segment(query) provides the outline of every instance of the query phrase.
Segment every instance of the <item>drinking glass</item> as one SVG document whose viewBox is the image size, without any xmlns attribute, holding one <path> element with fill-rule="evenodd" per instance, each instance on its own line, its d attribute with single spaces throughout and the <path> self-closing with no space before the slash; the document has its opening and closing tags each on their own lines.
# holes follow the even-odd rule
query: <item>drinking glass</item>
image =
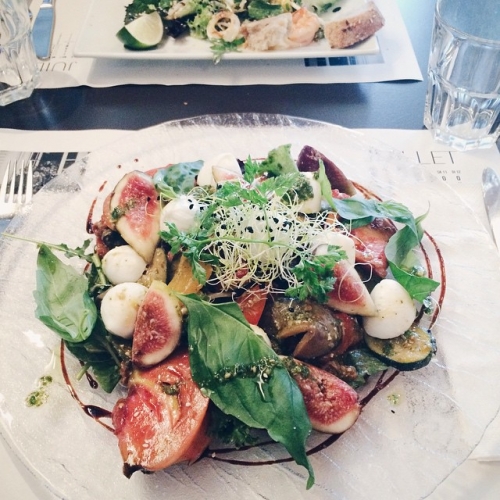
<svg viewBox="0 0 500 500">
<path fill-rule="evenodd" d="M 466 150 L 493 146 L 500 134 L 500 0 L 437 0 L 428 70 L 428 88 L 425 106 L 424 123 L 427 128 L 432 131 L 435 139 L 459 150 Z"/>
<path fill-rule="evenodd" d="M 5 106 L 15 101 L 29 97 L 38 83 L 39 79 L 39 69 L 33 46 L 27 0 L 0 0 L 0 106 Z"/>
</svg>

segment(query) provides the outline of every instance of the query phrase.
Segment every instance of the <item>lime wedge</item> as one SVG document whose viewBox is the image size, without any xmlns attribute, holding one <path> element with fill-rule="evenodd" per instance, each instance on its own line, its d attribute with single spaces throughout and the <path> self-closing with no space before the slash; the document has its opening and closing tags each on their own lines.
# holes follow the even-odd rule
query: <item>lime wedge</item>
<svg viewBox="0 0 500 500">
<path fill-rule="evenodd" d="M 162 21 L 159 13 L 155 10 L 154 12 L 142 15 L 120 29 L 116 35 L 125 47 L 133 49 L 147 49 L 152 48 L 159 44 L 163 37 L 164 30 Z"/>
</svg>

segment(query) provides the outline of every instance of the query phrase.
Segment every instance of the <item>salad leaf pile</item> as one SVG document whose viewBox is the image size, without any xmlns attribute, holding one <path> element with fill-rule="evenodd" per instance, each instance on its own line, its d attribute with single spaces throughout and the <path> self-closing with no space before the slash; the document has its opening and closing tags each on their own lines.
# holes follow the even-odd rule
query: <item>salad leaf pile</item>
<svg viewBox="0 0 500 500">
<path fill-rule="evenodd" d="M 246 252 L 245 262 L 251 269 L 250 256 L 260 247 L 252 282 L 268 282 L 272 291 L 276 281 L 285 281 L 282 291 L 288 296 L 302 300 L 310 298 L 323 303 L 334 286 L 333 267 L 347 255 L 338 247 L 329 245 L 324 255 L 312 255 L 307 246 L 308 239 L 322 231 L 328 212 L 312 217 L 300 213 L 301 203 L 313 195 L 292 157 L 289 144 L 272 150 L 264 161 L 258 162 L 248 158 L 243 165 L 245 183 L 226 182 L 214 188 L 192 187 L 203 162 L 180 163 L 158 171 L 153 178 L 159 194 L 167 201 L 186 195 L 196 197 L 203 207 L 195 229 L 181 232 L 174 224 L 167 223 L 160 235 L 173 254 L 183 254 L 191 264 L 193 274 L 202 285 L 206 280 L 204 264 L 212 264 L 219 286 L 234 290 L 239 284 L 225 279 L 225 271 L 235 275 L 242 260 L 229 261 L 228 256 Z M 193 379 L 224 416 L 218 431 L 229 434 L 228 439 L 240 445 L 251 440 L 249 429 L 266 429 L 272 439 L 282 444 L 299 465 L 305 466 L 309 474 L 308 487 L 314 483 L 314 473 L 305 451 L 305 442 L 312 429 L 300 391 L 290 374 L 290 366 L 256 336 L 236 303 L 213 303 L 198 295 L 177 295 L 187 309 L 187 342 Z M 89 369 L 106 392 L 111 393 L 131 364 L 130 342 L 107 333 L 96 306 L 96 297 L 110 286 L 102 272 L 100 260 L 88 241 L 81 248 L 71 249 L 64 245 L 39 243 L 37 285 L 34 295 L 37 305 L 36 316 L 62 339 L 67 347 L 82 363 L 81 377 Z M 426 215 L 415 218 L 404 205 L 391 201 L 379 201 L 358 196 L 342 199 L 334 198 L 322 164 L 316 174 L 324 198 L 345 227 L 356 227 L 368 224 L 378 217 L 387 218 L 402 226 L 387 243 L 386 254 L 392 274 L 414 299 L 423 302 L 439 284 L 422 273 L 414 252 L 424 235 L 421 224 Z M 363 385 L 366 376 L 387 367 L 361 348 L 348 354 L 359 373 L 355 386 Z M 265 231 L 247 237 L 233 228 L 229 232 L 230 220 L 236 212 L 239 222 L 246 216 L 254 220 L 261 216 L 266 220 Z M 53 250 L 61 252 L 67 257 L 77 257 L 89 264 L 83 275 L 54 255 Z M 273 219 L 278 228 L 285 227 L 284 236 L 277 239 L 268 233 Z"/>
</svg>

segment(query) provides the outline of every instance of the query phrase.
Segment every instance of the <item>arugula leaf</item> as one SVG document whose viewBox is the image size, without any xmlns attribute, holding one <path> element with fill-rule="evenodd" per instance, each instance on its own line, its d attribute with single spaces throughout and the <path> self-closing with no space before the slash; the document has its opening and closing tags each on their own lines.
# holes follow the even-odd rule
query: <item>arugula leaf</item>
<svg viewBox="0 0 500 500">
<path fill-rule="evenodd" d="M 37 263 L 36 281 L 37 281 L 36 289 L 33 293 L 37 306 L 35 316 L 67 342 L 80 342 L 88 338 L 92 332 L 98 314 L 95 304 L 88 294 L 88 280 L 71 266 L 63 263 L 46 245 L 42 244 L 39 249 Z"/>
<path fill-rule="evenodd" d="M 207 396 L 225 413 L 234 417 L 253 428 L 266 429 L 272 439 L 282 444 L 298 464 L 303 466 L 309 471 L 308 489 L 314 484 L 314 472 L 306 454 L 305 445 L 306 440 L 311 431 L 311 425 L 300 390 L 274 351 L 257 336 L 246 321 L 240 309 L 235 303 L 213 304 L 202 300 L 196 295 L 177 295 L 188 310 L 187 327 L 191 369 L 193 378 Z"/>
</svg>

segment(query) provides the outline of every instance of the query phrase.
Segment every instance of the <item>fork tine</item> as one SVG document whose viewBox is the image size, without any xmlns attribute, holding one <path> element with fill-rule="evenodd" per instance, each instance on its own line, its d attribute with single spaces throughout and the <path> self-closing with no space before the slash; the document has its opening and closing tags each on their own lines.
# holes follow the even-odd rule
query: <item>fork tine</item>
<svg viewBox="0 0 500 500">
<path fill-rule="evenodd" d="M 4 203 L 5 201 L 6 191 L 8 182 L 8 178 L 10 169 L 10 163 L 8 163 L 6 169 L 4 173 L 3 179 L 0 185 L 0 203 Z"/>
<path fill-rule="evenodd" d="M 14 201 L 15 188 L 16 172 L 16 166 L 14 163 L 14 166 L 12 174 L 10 187 L 7 202 L 9 203 L 13 203 Z"/>
<path fill-rule="evenodd" d="M 28 164 L 28 170 L 26 182 L 26 188 L 25 203 L 30 203 L 32 199 L 33 193 L 33 161 L 29 161 Z"/>
<path fill-rule="evenodd" d="M 23 193 L 24 183 L 24 165 L 21 165 L 19 178 L 19 182 L 17 192 L 17 203 L 19 204 L 23 203 L 23 197 L 24 191 Z M 16 163 L 16 170 L 18 170 L 17 165 Z"/>
</svg>

